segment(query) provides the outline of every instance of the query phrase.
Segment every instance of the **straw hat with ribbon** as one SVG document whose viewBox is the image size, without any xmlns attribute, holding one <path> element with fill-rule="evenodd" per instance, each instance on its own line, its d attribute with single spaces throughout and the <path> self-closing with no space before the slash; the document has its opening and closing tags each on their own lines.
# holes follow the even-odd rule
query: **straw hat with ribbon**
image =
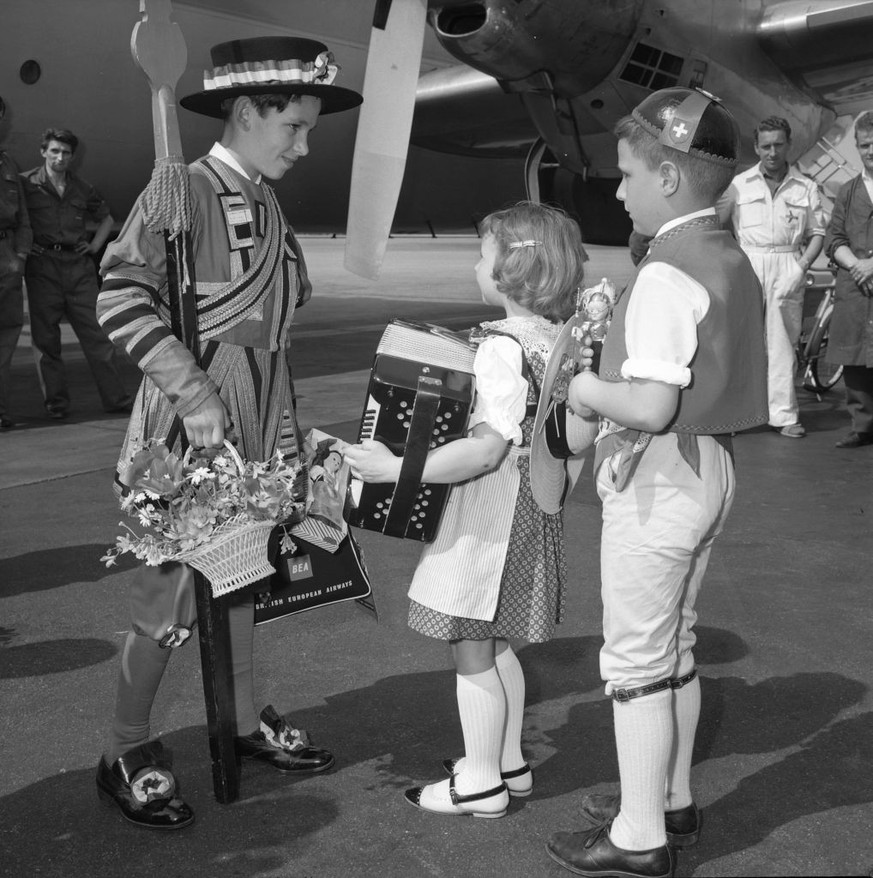
<svg viewBox="0 0 873 878">
<path fill-rule="evenodd" d="M 534 423 L 530 459 L 530 476 L 532 493 L 540 509 L 548 514 L 560 512 L 566 497 L 574 487 L 585 461 L 584 452 L 593 445 L 598 429 L 598 418 L 584 419 L 568 410 L 566 404 L 569 383 L 578 370 L 584 334 L 582 327 L 583 317 L 578 313 L 565 323 L 552 349 L 546 364 Z"/>
<path fill-rule="evenodd" d="M 283 36 L 241 39 L 217 44 L 210 49 L 213 69 L 204 71 L 204 90 L 182 98 L 179 103 L 190 111 L 217 118 L 222 118 L 221 103 L 226 99 L 246 95 L 271 94 L 291 94 L 310 95 L 321 99 L 321 116 L 357 107 L 363 100 L 359 93 L 333 84 L 339 68 L 325 45 L 315 40 Z"/>
</svg>

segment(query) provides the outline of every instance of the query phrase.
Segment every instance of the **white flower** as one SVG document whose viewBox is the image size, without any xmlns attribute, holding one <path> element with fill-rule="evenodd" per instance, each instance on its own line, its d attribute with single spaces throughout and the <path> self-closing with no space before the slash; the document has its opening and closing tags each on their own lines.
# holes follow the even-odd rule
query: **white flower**
<svg viewBox="0 0 873 878">
<path fill-rule="evenodd" d="M 196 468 L 190 477 L 192 484 L 197 485 L 199 484 L 204 480 L 214 479 L 215 475 L 208 467 L 201 467 Z"/>
</svg>

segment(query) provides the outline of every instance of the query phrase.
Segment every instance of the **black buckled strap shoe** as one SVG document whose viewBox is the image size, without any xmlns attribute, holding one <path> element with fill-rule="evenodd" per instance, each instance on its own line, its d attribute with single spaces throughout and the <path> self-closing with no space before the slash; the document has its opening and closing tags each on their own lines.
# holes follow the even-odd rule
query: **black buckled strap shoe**
<svg viewBox="0 0 873 878">
<path fill-rule="evenodd" d="M 299 775 L 307 775 L 325 771 L 331 768 L 335 762 L 334 756 L 329 751 L 312 747 L 307 732 L 293 728 L 269 705 L 262 711 L 260 729 L 249 735 L 240 736 L 235 739 L 236 754 L 243 759 L 263 761 L 280 772 Z"/>
<path fill-rule="evenodd" d="M 665 826 L 668 844 L 678 848 L 686 848 L 696 844 L 699 839 L 702 817 L 696 805 L 693 803 L 687 807 L 665 812 Z M 581 808 L 583 815 L 594 824 L 598 825 L 614 819 L 618 814 L 620 806 L 620 795 L 600 795 L 594 794 L 583 797 Z"/>
<path fill-rule="evenodd" d="M 672 849 L 668 845 L 644 851 L 626 851 L 615 846 L 609 836 L 610 823 L 606 823 L 593 829 L 582 832 L 560 832 L 552 834 L 546 846 L 548 854 L 554 861 L 575 874 L 596 878 L 600 876 L 626 876 L 630 878 L 672 878 L 675 867 Z"/>
<path fill-rule="evenodd" d="M 525 763 L 522 767 L 508 772 L 501 772 L 500 776 L 506 787 L 511 797 L 525 797 L 531 795 L 533 784 L 533 773 L 529 764 Z M 450 776 L 461 772 L 465 757 L 456 757 L 443 760 L 442 765 L 444 769 Z"/>
<path fill-rule="evenodd" d="M 110 767 L 102 757 L 97 768 L 96 781 L 98 796 L 107 804 L 116 806 L 125 819 L 139 826 L 152 829 L 174 830 L 190 825 L 195 819 L 192 810 L 178 795 L 177 783 L 171 771 L 172 763 L 171 753 L 157 740 L 139 746 L 123 753 Z"/>
</svg>

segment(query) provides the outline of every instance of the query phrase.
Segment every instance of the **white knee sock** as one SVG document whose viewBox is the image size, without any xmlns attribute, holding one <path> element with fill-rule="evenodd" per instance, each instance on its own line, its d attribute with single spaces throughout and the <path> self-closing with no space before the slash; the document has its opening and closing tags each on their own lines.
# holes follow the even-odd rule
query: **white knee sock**
<svg viewBox="0 0 873 878">
<path fill-rule="evenodd" d="M 492 667 L 487 671 L 472 675 L 457 675 L 457 698 L 465 748 L 465 762 L 463 770 L 456 778 L 456 791 L 462 795 L 485 791 L 500 785 L 500 758 L 506 709 L 506 702 L 503 688 L 496 668 Z"/>
<path fill-rule="evenodd" d="M 693 750 L 701 703 L 701 693 L 699 677 L 695 678 L 681 688 L 673 690 L 673 712 L 674 732 L 673 745 L 666 780 L 665 810 L 674 810 L 686 807 L 692 803 L 690 780 Z"/>
<path fill-rule="evenodd" d="M 511 647 L 496 655 L 495 664 L 505 695 L 506 705 L 506 715 L 500 765 L 501 771 L 507 772 L 521 768 L 525 763 L 521 748 L 521 740 L 525 700 L 525 681 L 522 667 Z"/>
<path fill-rule="evenodd" d="M 664 817 L 664 794 L 666 773 L 672 747 L 673 728 L 672 709 L 672 690 L 668 689 L 623 703 L 613 702 L 615 731 L 621 786 L 621 809 L 612 826 L 610 837 L 615 845 L 626 850 L 648 850 L 666 844 Z"/>
</svg>

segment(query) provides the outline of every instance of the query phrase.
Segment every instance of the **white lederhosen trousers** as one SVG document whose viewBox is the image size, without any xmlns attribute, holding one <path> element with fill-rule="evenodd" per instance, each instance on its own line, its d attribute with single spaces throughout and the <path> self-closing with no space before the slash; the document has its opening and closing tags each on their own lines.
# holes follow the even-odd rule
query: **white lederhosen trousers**
<svg viewBox="0 0 873 878">
<path fill-rule="evenodd" d="M 782 427 L 799 422 L 799 412 L 795 388 L 795 380 L 797 364 L 795 348 L 801 332 L 805 274 L 797 261 L 795 252 L 755 252 L 754 248 L 744 248 L 761 283 L 764 297 L 766 342 L 768 359 L 768 384 L 769 424 L 775 427 Z"/>
<path fill-rule="evenodd" d="M 700 478 L 680 455 L 675 434 L 654 435 L 627 487 L 616 492 L 610 475 L 610 458 L 603 462 L 596 475 L 596 486 L 603 505 L 601 560 L 604 644 L 600 656 L 600 668 L 608 696 L 615 689 L 638 687 L 687 674 L 694 668 L 695 605 L 715 537 L 720 533 L 732 504 L 735 489 L 734 466 L 729 454 L 712 436 L 699 436 Z"/>
</svg>

